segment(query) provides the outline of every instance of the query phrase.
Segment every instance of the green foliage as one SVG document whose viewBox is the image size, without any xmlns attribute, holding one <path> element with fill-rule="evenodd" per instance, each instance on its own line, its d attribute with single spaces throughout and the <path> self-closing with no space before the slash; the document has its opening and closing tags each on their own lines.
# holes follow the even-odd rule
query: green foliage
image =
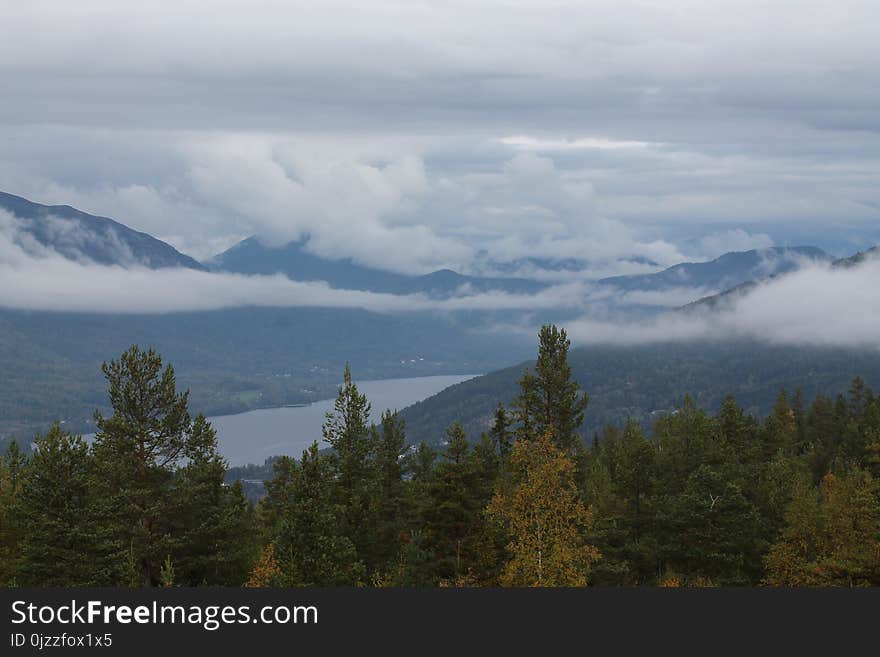
<svg viewBox="0 0 880 657">
<path fill-rule="evenodd" d="M 452 581 L 467 574 L 475 559 L 476 543 L 482 521 L 482 508 L 476 464 L 470 453 L 470 447 L 460 424 L 454 424 L 447 428 L 448 442 L 441 460 L 434 470 L 427 486 L 420 513 L 421 524 L 425 532 L 425 544 L 432 554 L 432 570 L 435 580 Z"/>
<path fill-rule="evenodd" d="M 870 381 L 880 381 L 880 351 L 776 345 L 746 341 L 670 343 L 618 346 L 607 344 L 571 348 L 567 358 L 572 378 L 590 393 L 590 402 L 581 431 L 585 437 L 600 433 L 605 425 L 622 426 L 629 420 L 637 420 L 649 435 L 657 418 L 673 411 L 689 391 L 696 404 L 708 412 L 717 413 L 726 397 L 732 394 L 748 415 L 763 418 L 771 413 L 779 390 L 800 388 L 803 400 L 813 400 L 817 394 L 830 395 L 832 406 L 837 391 L 845 391 L 854 377 L 860 374 Z M 535 360 L 493 372 L 452 387 L 403 411 L 409 434 L 436 447 L 445 437 L 445 427 L 458 419 L 469 435 L 478 435 L 492 426 L 498 402 L 508 405 L 521 392 L 518 382 L 526 367 L 534 371 Z"/>
<path fill-rule="evenodd" d="M 93 449 L 95 475 L 91 484 L 97 495 L 96 512 L 103 520 L 96 535 L 101 545 L 100 553 L 116 566 L 106 568 L 109 581 L 154 587 L 162 582 L 162 563 L 170 555 L 174 558 L 176 583 L 189 585 L 244 582 L 256 549 L 250 508 L 239 486 L 225 487 L 226 462 L 218 454 L 215 431 L 201 414 L 193 422 L 187 408 L 188 392 L 177 393 L 173 367 L 162 368 L 162 358 L 152 350 L 144 352 L 134 345 L 118 359 L 102 366 L 108 382 L 113 416 L 106 418 L 96 411 L 97 433 Z"/>
<path fill-rule="evenodd" d="M 776 586 L 880 586 L 880 485 L 870 474 L 859 469 L 855 469 L 839 477 L 831 473 L 825 476 L 818 491 L 810 486 L 800 486 L 786 512 L 787 527 L 767 555 L 767 583 Z"/>
<path fill-rule="evenodd" d="M 95 415 L 99 431 L 92 447 L 57 424 L 37 439 L 30 461 L 13 441 L 0 463 L 0 575 L 1 585 L 254 586 L 414 586 L 650 585 L 880 585 L 880 398 L 859 378 L 836 400 L 819 394 L 809 405 L 800 392 L 781 392 L 761 422 L 729 395 L 720 401 L 717 413 L 708 412 L 690 395 L 656 418 L 649 438 L 638 420 L 603 427 L 586 450 L 577 431 L 587 402 L 567 367 L 568 341 L 563 331 L 545 326 L 536 373 L 524 375 L 512 417 L 497 403 L 491 425 L 472 446 L 461 423 L 450 423 L 440 452 L 425 442 L 408 448 L 403 417 L 387 410 L 378 425 L 370 425 L 370 405 L 346 369 L 335 406 L 324 424 L 325 452 L 315 442 L 298 460 L 279 456 L 251 474 L 268 478 L 255 514 L 241 485 L 218 452 L 215 432 L 204 416 L 190 417 L 187 392 L 178 393 L 174 371 L 154 351 L 133 347 L 105 366 L 112 416 Z"/>
<path fill-rule="evenodd" d="M 20 470 L 23 466 L 22 459 L 17 443 L 13 439 L 0 459 L 0 586 L 11 586 L 17 583 L 17 572 L 20 548 L 19 530 L 14 511 L 19 493 Z"/>
<path fill-rule="evenodd" d="M 275 547 L 275 554 L 282 572 L 281 580 L 285 586 L 328 586 L 353 585 L 361 581 L 365 574 L 364 566 L 358 559 L 355 545 L 345 534 L 345 508 L 338 503 L 333 493 L 336 471 L 334 458 L 319 453 L 316 442 L 303 453 L 301 461 L 290 470 L 284 493 L 287 503 L 280 508 L 272 542 Z"/>
<path fill-rule="evenodd" d="M 513 402 L 514 416 L 519 425 L 517 432 L 518 438 L 530 440 L 549 433 L 556 445 L 572 455 L 583 444 L 577 431 L 582 424 L 589 397 L 579 393 L 579 386 L 571 377 L 571 368 L 567 360 L 570 344 L 565 331 L 554 326 L 543 326 L 539 335 L 539 352 L 534 374 L 526 370 L 519 382 L 520 392 Z M 496 414 L 496 424 L 501 420 Z"/>
<path fill-rule="evenodd" d="M 98 526 L 102 520 L 97 514 L 97 499 L 94 485 L 94 467 L 87 444 L 79 437 L 63 431 L 57 423 L 43 436 L 37 436 L 33 458 L 23 471 L 15 508 L 15 515 L 20 537 L 20 559 L 18 578 L 23 585 L 58 586 L 90 586 L 110 584 L 103 568 Z"/>
</svg>

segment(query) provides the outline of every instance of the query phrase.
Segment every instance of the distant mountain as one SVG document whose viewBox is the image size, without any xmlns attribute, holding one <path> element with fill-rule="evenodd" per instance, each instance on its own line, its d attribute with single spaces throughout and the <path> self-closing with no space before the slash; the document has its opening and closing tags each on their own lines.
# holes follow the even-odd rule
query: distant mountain
<svg viewBox="0 0 880 657">
<path fill-rule="evenodd" d="M 619 276 L 600 279 L 599 283 L 627 291 L 639 290 L 646 291 L 656 291 L 684 287 L 722 290 L 732 288 L 745 282 L 798 269 L 806 262 L 830 262 L 833 258 L 823 250 L 812 246 L 794 247 L 772 247 L 766 249 L 727 253 L 711 261 L 680 263 L 657 273 Z"/>
<path fill-rule="evenodd" d="M 783 275 L 791 271 L 781 271 L 773 274 L 744 282 L 716 294 L 701 298 L 678 309 L 684 312 L 701 312 L 707 310 L 715 311 L 730 308 L 734 302 L 745 296 L 763 282 Z M 846 269 L 854 267 L 871 258 L 880 257 L 880 247 L 876 246 L 864 251 L 860 252 L 848 257 L 835 260 L 831 263 L 831 268 L 842 268 Z"/>
<path fill-rule="evenodd" d="M 500 290 L 513 293 L 534 293 L 547 286 L 543 283 L 519 278 L 487 278 L 468 276 L 446 269 L 419 276 L 410 276 L 368 267 L 355 263 L 350 259 L 331 260 L 309 253 L 301 240 L 279 247 L 264 246 L 256 237 L 249 237 L 206 263 L 212 270 L 246 274 L 261 274 L 268 275 L 281 273 L 294 280 L 303 281 L 324 281 L 334 288 L 351 289 L 400 294 L 423 293 L 435 296 L 449 296 L 465 285 L 475 291 Z"/>
<path fill-rule="evenodd" d="M 871 248 L 857 253 L 849 257 L 840 259 L 834 262 L 832 266 L 839 268 L 850 268 L 858 265 L 867 260 L 880 257 L 880 246 L 875 246 Z"/>
<path fill-rule="evenodd" d="M 179 252 L 168 244 L 145 233 L 139 232 L 108 218 L 91 215 L 66 205 L 47 206 L 11 194 L 0 192 L 0 209 L 12 214 L 17 220 L 16 231 L 13 240 L 27 250 L 32 250 L 33 244 L 26 244 L 30 239 L 43 247 L 49 248 L 69 259 L 80 261 L 88 261 L 104 265 L 139 265 L 154 269 L 170 267 L 180 267 L 203 270 L 203 266 L 192 258 Z"/>
</svg>

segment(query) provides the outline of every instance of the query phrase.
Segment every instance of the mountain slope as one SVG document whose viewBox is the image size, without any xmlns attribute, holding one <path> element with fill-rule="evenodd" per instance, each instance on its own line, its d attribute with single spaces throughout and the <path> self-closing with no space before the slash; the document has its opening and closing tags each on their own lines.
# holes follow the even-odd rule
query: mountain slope
<svg viewBox="0 0 880 657">
<path fill-rule="evenodd" d="M 778 247 L 740 252 L 729 252 L 709 262 L 681 263 L 657 273 L 619 276 L 600 279 L 599 283 L 627 291 L 636 290 L 654 291 L 682 287 L 727 289 L 751 280 L 796 270 L 805 262 L 827 262 L 832 260 L 831 256 L 817 247 L 804 246 L 800 247 Z"/>
<path fill-rule="evenodd" d="M 635 419 L 648 426 L 658 414 L 672 410 L 685 393 L 690 393 L 705 408 L 716 410 L 726 394 L 734 394 L 740 403 L 754 413 L 764 414 L 780 388 L 800 388 L 808 399 L 819 393 L 835 395 L 846 390 L 853 377 L 860 376 L 874 383 L 880 382 L 880 351 L 867 349 L 772 345 L 744 340 L 723 342 L 661 343 L 631 346 L 599 345 L 574 349 L 569 353 L 573 376 L 592 396 L 583 431 L 588 435 L 605 425 Z M 473 437 L 488 428 L 494 407 L 499 402 L 509 404 L 518 391 L 517 381 L 531 361 L 482 376 L 452 387 L 403 411 L 410 440 L 443 441 L 442 427 L 455 420 L 461 421 Z M 790 273 L 785 268 L 781 271 L 758 280 L 745 281 L 719 294 L 709 296 L 679 308 L 680 312 L 714 312 L 728 307 L 765 280 Z M 832 267 L 851 267 L 880 254 L 878 246 L 867 251 L 832 262 Z M 815 255 L 817 260 L 828 260 L 826 253 L 808 247 L 803 255 Z M 641 283 L 650 285 L 650 278 L 639 276 Z"/>
<path fill-rule="evenodd" d="M 293 308 L 240 308 L 214 311 L 123 315 L 87 313 L 57 313 L 0 309 L 0 435 L 10 432 L 28 436 L 31 428 L 45 428 L 54 419 L 68 420 L 68 427 L 87 431 L 93 411 L 106 405 L 106 384 L 100 370 L 101 361 L 117 357 L 133 343 L 157 349 L 166 361 L 174 364 L 180 386 L 192 390 L 191 409 L 213 415 L 245 411 L 254 408 L 307 402 L 333 397 L 347 361 L 358 379 L 368 379 L 485 372 L 529 355 L 531 346 L 504 336 L 476 334 L 444 317 L 411 315 L 393 316 L 352 309 Z"/>
<path fill-rule="evenodd" d="M 108 218 L 91 215 L 66 205 L 46 206 L 8 193 L 0 192 L 0 209 L 12 215 L 16 220 L 11 227 L 13 241 L 30 253 L 36 247 L 48 248 L 69 259 L 107 265 L 140 265 L 155 269 L 169 267 L 181 267 L 204 270 L 202 265 L 192 258 L 179 252 L 168 244 L 145 233 L 139 232 Z"/>
<path fill-rule="evenodd" d="M 783 271 L 764 277 L 744 282 L 716 294 L 703 297 L 676 310 L 684 312 L 691 312 L 716 311 L 722 309 L 729 309 L 736 301 L 749 293 L 763 282 L 791 272 Z M 876 246 L 864 251 L 860 252 L 848 257 L 835 260 L 830 264 L 832 268 L 848 269 L 857 266 L 866 260 L 872 258 L 880 257 L 880 247 Z"/>
<path fill-rule="evenodd" d="M 292 242 L 280 247 L 264 246 L 256 237 L 249 237 L 213 259 L 208 264 L 212 270 L 249 274 L 271 274 L 282 273 L 292 279 L 302 281 L 325 281 L 333 288 L 362 290 L 400 294 L 425 293 L 434 296 L 448 296 L 466 284 L 476 291 L 495 290 L 523 293 L 532 293 L 544 288 L 544 284 L 530 280 L 511 278 L 485 278 L 466 276 L 447 269 L 437 271 L 421 276 L 410 276 L 363 266 L 349 259 L 333 260 L 325 259 L 310 253 L 304 247 L 303 242 Z"/>
<path fill-rule="evenodd" d="M 716 411 L 727 394 L 733 394 L 741 405 L 755 414 L 766 414 L 781 387 L 792 391 L 799 387 L 808 401 L 820 392 L 832 396 L 847 390 L 852 379 L 858 374 L 874 385 L 880 384 L 880 352 L 837 348 L 813 348 L 773 346 L 755 342 L 713 343 L 703 342 L 692 344 L 656 344 L 627 347 L 604 345 L 572 349 L 569 355 L 573 378 L 591 395 L 581 434 L 588 438 L 607 424 L 617 424 L 632 419 L 642 422 L 647 429 L 663 413 L 672 411 L 688 393 L 703 407 Z M 457 420 L 462 422 L 470 440 L 477 440 L 480 432 L 489 429 L 494 408 L 500 402 L 508 406 L 518 391 L 518 381 L 526 367 L 535 365 L 528 361 L 453 386 L 402 411 L 406 423 L 408 440 L 415 443 L 423 441 L 436 445 L 444 440 L 444 427 Z"/>
</svg>

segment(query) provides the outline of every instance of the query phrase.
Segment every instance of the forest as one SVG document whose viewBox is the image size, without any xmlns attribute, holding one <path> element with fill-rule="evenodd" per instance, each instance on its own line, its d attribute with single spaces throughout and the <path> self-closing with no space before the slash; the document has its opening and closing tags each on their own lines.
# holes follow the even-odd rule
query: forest
<svg viewBox="0 0 880 657">
<path fill-rule="evenodd" d="M 346 368 L 333 411 L 326 416 L 322 438 L 301 455 L 277 458 L 262 500 L 249 502 L 240 482 L 226 483 L 227 465 L 218 450 L 215 432 L 203 415 L 190 415 L 189 391 L 178 391 L 174 368 L 155 351 L 134 346 L 102 366 L 111 412 L 95 412 L 96 438 L 91 444 L 57 424 L 37 438 L 29 456 L 13 441 L 0 462 L 0 586 L 167 586 L 327 587 L 614 586 L 709 587 L 744 586 L 880 586 L 880 397 L 859 377 L 837 397 L 779 390 L 770 413 L 759 419 L 729 395 L 712 414 L 687 395 L 678 407 L 657 417 L 648 434 L 639 421 L 610 424 L 586 438 L 579 433 L 590 410 L 591 397 L 573 377 L 568 359 L 570 344 L 565 331 L 549 324 L 540 330 L 537 361 L 523 373 L 511 403 L 497 405 L 490 429 L 470 437 L 458 421 L 447 425 L 442 445 L 409 445 L 402 416 L 387 410 L 378 424 L 370 424 L 370 405 Z"/>
</svg>

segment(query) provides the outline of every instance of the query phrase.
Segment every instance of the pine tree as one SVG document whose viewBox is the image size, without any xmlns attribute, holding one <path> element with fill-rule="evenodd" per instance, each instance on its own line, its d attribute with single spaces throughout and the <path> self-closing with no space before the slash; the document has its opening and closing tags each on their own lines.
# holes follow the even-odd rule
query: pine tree
<svg viewBox="0 0 880 657">
<path fill-rule="evenodd" d="M 516 442 L 510 461 L 518 473 L 517 483 L 511 489 L 498 491 L 486 509 L 489 518 L 505 527 L 511 539 L 507 547 L 509 558 L 501 578 L 501 584 L 509 586 L 586 586 L 592 562 L 599 558 L 599 550 L 585 542 L 584 534 L 592 522 L 592 515 L 580 499 L 574 478 L 575 465 L 552 441 L 548 432 L 534 440 Z"/>
<path fill-rule="evenodd" d="M 16 502 L 19 476 L 13 477 L 7 462 L 18 462 L 18 458 L 8 452 L 0 460 L 0 587 L 11 586 L 18 582 L 19 534 L 13 511 Z"/>
<path fill-rule="evenodd" d="M 521 391 L 514 402 L 514 417 L 520 424 L 518 436 L 525 439 L 532 439 L 549 432 L 555 444 L 569 454 L 573 454 L 583 445 L 577 431 L 583 421 L 589 398 L 587 394 L 579 395 L 579 386 L 571 377 L 571 369 L 566 359 L 570 345 L 565 330 L 551 325 L 544 325 L 540 332 L 539 352 L 534 375 L 526 369 L 519 383 Z"/>
<path fill-rule="evenodd" d="M 62 431 L 57 421 L 44 436 L 36 435 L 34 454 L 29 466 L 23 470 L 15 510 L 16 519 L 20 534 L 20 564 L 19 575 L 21 583 L 30 586 L 54 586 L 59 587 L 105 585 L 109 583 L 97 566 L 100 560 L 95 527 L 101 520 L 95 516 L 95 492 L 92 485 L 93 465 L 88 446 L 82 438 Z"/>
<path fill-rule="evenodd" d="M 286 586 L 330 586 L 353 585 L 362 580 L 365 574 L 363 564 L 358 560 L 355 546 L 343 532 L 345 509 L 337 503 L 332 493 L 336 471 L 330 457 L 319 453 L 316 442 L 303 454 L 300 462 L 292 472 L 287 498 L 289 502 L 281 511 L 273 540 L 275 554 L 282 572 L 281 581 Z"/>
<path fill-rule="evenodd" d="M 149 586 L 159 586 L 163 561 L 171 554 L 179 580 L 194 583 L 223 581 L 232 567 L 240 584 L 246 575 L 250 517 L 240 490 L 224 488 L 225 462 L 218 456 L 215 431 L 201 414 L 193 423 L 188 410 L 188 391 L 177 393 L 174 370 L 169 364 L 163 370 L 161 357 L 153 350 L 141 351 L 136 345 L 101 367 L 108 382 L 113 415 L 107 419 L 97 411 L 95 415 L 97 430 L 94 446 L 95 484 L 99 502 L 101 552 L 117 565 L 116 581 Z M 137 575 L 130 572 L 132 563 Z"/>
<path fill-rule="evenodd" d="M 654 446 L 644 438 L 641 428 L 637 423 L 629 422 L 623 432 L 606 432 L 600 451 L 591 460 L 587 475 L 587 499 L 594 510 L 594 520 L 589 533 L 590 539 L 604 556 L 595 566 L 593 577 L 595 583 L 605 585 L 632 585 L 647 582 L 657 571 L 657 552 L 654 517 L 654 474 L 656 454 Z"/>
<path fill-rule="evenodd" d="M 755 507 L 738 484 L 723 472 L 708 465 L 701 465 L 687 478 L 683 491 L 670 500 L 664 511 L 663 523 L 666 535 L 661 554 L 667 568 L 684 575 L 688 581 L 703 579 L 719 585 L 744 585 L 752 583 L 760 577 L 763 548 L 759 540 L 761 529 L 760 518 Z"/>
</svg>

